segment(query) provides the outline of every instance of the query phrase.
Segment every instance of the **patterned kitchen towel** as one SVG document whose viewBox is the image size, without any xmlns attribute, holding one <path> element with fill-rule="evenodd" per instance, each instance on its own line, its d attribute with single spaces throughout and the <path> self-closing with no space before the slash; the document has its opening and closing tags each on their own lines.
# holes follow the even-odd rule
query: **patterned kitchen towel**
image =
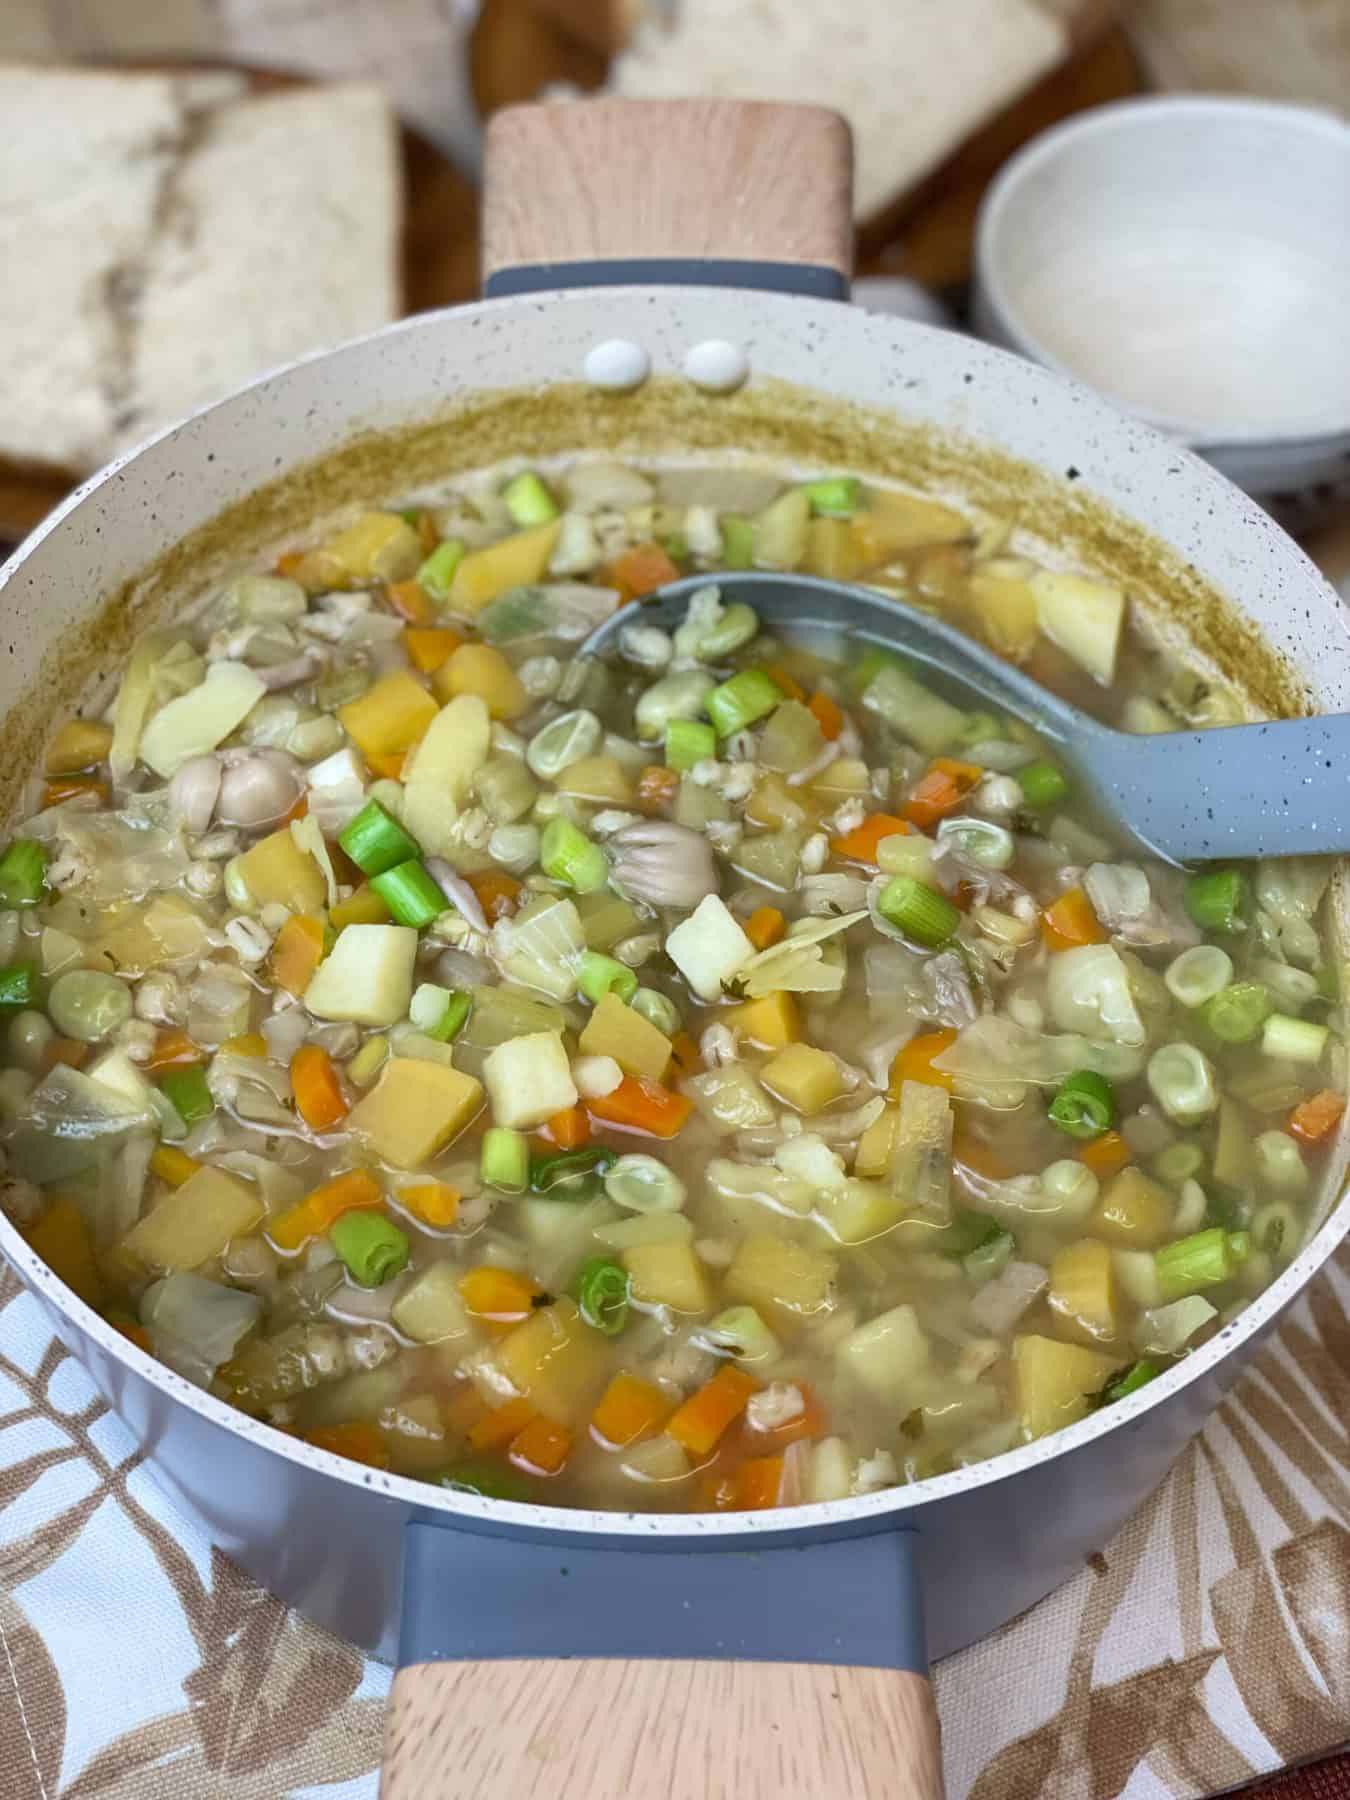
<svg viewBox="0 0 1350 1800">
<path fill-rule="evenodd" d="M 1218 1792 L 1350 1740 L 1350 1246 L 1290 1314 L 1278 1339 L 1135 1519 L 1073 1581 L 990 1639 L 946 1661 L 936 1673 L 951 1800 L 1188 1800 Z M 130 1436 L 96 1396 L 82 1369 L 46 1332 L 37 1309 L 6 1270 L 0 1277 L 0 1795 L 6 1800 L 211 1800 L 374 1800 L 388 1670 L 311 1625 L 258 1588 L 160 1497 Z"/>
</svg>

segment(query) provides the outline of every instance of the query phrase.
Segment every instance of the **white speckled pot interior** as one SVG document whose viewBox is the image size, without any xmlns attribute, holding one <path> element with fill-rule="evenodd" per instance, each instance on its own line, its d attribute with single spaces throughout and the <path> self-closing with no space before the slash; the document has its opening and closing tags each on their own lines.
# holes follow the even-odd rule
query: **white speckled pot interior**
<svg viewBox="0 0 1350 1800">
<path fill-rule="evenodd" d="M 440 468 L 468 467 L 509 447 L 493 441 L 494 409 L 527 430 L 533 406 L 553 437 L 547 451 L 575 448 L 722 453 L 741 427 L 771 452 L 777 416 L 798 455 L 817 433 L 822 467 L 846 454 L 856 467 L 1039 517 L 1057 496 L 1052 559 L 1121 575 L 1162 615 L 1175 604 L 1217 659 L 1261 661 L 1257 690 L 1314 711 L 1350 711 L 1350 640 L 1339 601 L 1291 541 L 1248 498 L 1173 444 L 1047 371 L 967 339 L 839 305 L 736 291 L 618 288 L 481 304 L 416 320 L 279 372 L 169 432 L 89 482 L 37 532 L 3 571 L 3 691 L 11 772 L 36 753 L 46 721 L 156 613 L 208 586 L 219 565 L 294 538 L 332 501 L 395 498 Z M 0 1246 L 113 1404 L 145 1443 L 159 1477 L 251 1572 L 325 1623 L 387 1654 L 397 1609 L 398 1533 L 415 1512 L 454 1516 L 473 1529 L 587 1537 L 782 1542 L 828 1533 L 860 1534 L 902 1515 L 924 1531 L 933 1650 L 951 1650 L 997 1625 L 1060 1582 L 1145 1496 L 1247 1361 L 1259 1339 L 1350 1230 L 1350 1208 L 1336 1204 L 1347 1160 L 1343 1143 L 1335 1158 L 1316 1235 L 1282 1276 L 1214 1340 L 1132 1398 L 1065 1431 L 976 1467 L 855 1500 L 776 1513 L 666 1516 L 588 1513 L 479 1501 L 357 1466 L 282 1435 L 186 1385 L 72 1297 L 2 1218 Z M 629 398 L 579 387 L 587 353 L 611 338 L 635 341 L 650 359 L 653 381 Z M 692 394 L 681 372 L 690 349 L 713 340 L 742 347 L 752 370 L 747 388 L 728 398 Z M 250 497 L 313 463 L 304 481 Z M 174 557 L 173 546 L 196 532 L 194 551 Z M 210 523 L 237 508 L 228 529 Z"/>
</svg>

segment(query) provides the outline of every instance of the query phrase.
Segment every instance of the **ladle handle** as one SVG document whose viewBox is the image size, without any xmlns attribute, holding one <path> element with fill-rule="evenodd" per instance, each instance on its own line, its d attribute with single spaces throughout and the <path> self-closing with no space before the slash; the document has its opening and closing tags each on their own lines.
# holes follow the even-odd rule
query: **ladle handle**
<svg viewBox="0 0 1350 1800">
<path fill-rule="evenodd" d="M 912 1529 L 777 1549 L 677 1547 L 658 1529 L 649 1537 L 578 1548 L 575 1537 L 549 1545 L 544 1533 L 486 1537 L 427 1522 L 408 1526 L 401 1647 L 387 1724 L 380 1800 L 466 1800 L 467 1796 L 546 1793 L 558 1800 L 824 1800 L 943 1800 L 937 1724 L 926 1667 Z"/>
</svg>

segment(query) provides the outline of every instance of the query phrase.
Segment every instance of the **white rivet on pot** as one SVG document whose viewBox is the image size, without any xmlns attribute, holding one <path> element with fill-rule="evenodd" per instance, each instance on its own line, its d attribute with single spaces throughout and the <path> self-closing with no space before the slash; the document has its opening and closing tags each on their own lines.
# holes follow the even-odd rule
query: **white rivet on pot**
<svg viewBox="0 0 1350 1800">
<path fill-rule="evenodd" d="M 683 366 L 685 375 L 695 385 L 707 391 L 721 393 L 730 392 L 745 383 L 750 371 L 748 357 L 742 348 L 728 341 L 712 339 L 693 346 L 686 355 Z"/>
<path fill-rule="evenodd" d="M 630 340 L 614 339 L 596 344 L 588 351 L 584 360 L 584 372 L 587 380 L 597 387 L 622 391 L 636 388 L 649 377 L 651 370 L 650 356 L 640 345 Z"/>
</svg>

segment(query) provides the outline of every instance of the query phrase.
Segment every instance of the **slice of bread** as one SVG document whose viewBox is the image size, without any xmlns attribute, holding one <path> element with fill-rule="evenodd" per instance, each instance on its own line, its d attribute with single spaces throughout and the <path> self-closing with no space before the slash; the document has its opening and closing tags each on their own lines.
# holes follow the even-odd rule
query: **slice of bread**
<svg viewBox="0 0 1350 1800">
<path fill-rule="evenodd" d="M 390 321 L 399 311 L 397 265 L 403 199 L 396 124 L 380 92 L 362 83 L 286 90 L 253 99 L 245 77 L 211 72 L 169 77 L 0 66 L 0 269 L 0 458 L 30 468 L 83 474 L 160 425 L 229 391 L 269 366 Z"/>
</svg>

